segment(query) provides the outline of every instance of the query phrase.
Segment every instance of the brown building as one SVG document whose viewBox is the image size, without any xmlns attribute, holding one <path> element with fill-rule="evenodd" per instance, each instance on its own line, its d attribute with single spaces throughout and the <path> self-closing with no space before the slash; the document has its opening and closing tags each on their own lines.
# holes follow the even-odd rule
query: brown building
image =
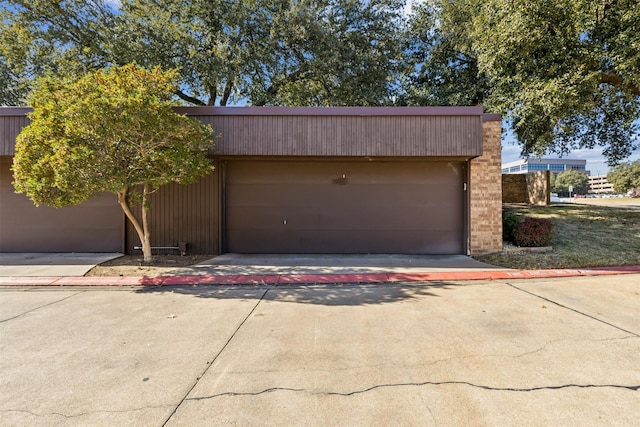
<svg viewBox="0 0 640 427">
<path fill-rule="evenodd" d="M 213 158 L 217 170 L 193 186 L 169 185 L 154 195 L 151 216 L 153 246 L 175 246 L 182 241 L 189 242 L 189 253 L 385 253 L 408 254 L 476 254 L 501 250 L 501 199 L 500 116 L 483 114 L 481 107 L 341 107 L 319 108 L 295 107 L 183 107 L 176 110 L 212 125 L 219 137 Z M 14 194 L 10 169 L 17 134 L 28 123 L 27 108 L 0 107 L 0 252 L 133 252 L 140 241 L 111 194 L 105 194 L 78 206 L 63 208 L 35 207 L 24 195 Z"/>
</svg>

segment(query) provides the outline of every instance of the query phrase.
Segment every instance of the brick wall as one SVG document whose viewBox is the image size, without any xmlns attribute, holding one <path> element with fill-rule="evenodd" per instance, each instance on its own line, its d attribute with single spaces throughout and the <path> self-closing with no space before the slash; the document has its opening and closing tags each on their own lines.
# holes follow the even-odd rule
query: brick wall
<svg viewBox="0 0 640 427">
<path fill-rule="evenodd" d="M 502 195 L 501 150 L 501 121 L 499 116 L 493 115 L 486 115 L 483 124 L 483 155 L 470 161 L 470 246 L 471 255 L 475 255 L 502 251 Z"/>
<path fill-rule="evenodd" d="M 536 171 L 526 174 L 506 174 L 502 175 L 502 199 L 503 203 L 526 203 L 534 205 L 548 205 L 550 202 L 550 171 Z"/>
<path fill-rule="evenodd" d="M 527 179 L 525 174 L 502 174 L 502 199 L 503 203 L 527 203 Z"/>
<path fill-rule="evenodd" d="M 526 182 L 528 199 L 528 203 L 534 205 L 541 205 L 545 206 L 550 204 L 550 171 L 537 171 L 526 174 Z"/>
</svg>

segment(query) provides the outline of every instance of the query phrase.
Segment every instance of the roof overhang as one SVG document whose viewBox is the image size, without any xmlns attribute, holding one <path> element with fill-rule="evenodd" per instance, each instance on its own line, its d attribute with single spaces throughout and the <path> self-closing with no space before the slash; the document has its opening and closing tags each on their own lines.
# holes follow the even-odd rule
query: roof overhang
<svg viewBox="0 0 640 427">
<path fill-rule="evenodd" d="M 481 107 L 199 107 L 176 107 L 175 111 L 211 124 L 217 135 L 215 154 L 223 156 L 322 156 L 447 157 L 473 158 L 482 155 L 482 121 L 499 120 L 501 116 L 484 114 Z M 0 155 L 14 155 L 15 140 L 21 129 L 29 123 L 27 114 L 32 108 L 24 107 L 1 107 L 0 112 L 1 129 L 0 136 Z"/>
<path fill-rule="evenodd" d="M 482 155 L 482 133 L 483 111 L 481 107 L 178 107 L 175 111 L 191 116 L 211 125 L 219 136 L 216 142 L 216 155 L 226 156 L 382 156 L 395 157 L 461 157 L 472 158 Z"/>
</svg>

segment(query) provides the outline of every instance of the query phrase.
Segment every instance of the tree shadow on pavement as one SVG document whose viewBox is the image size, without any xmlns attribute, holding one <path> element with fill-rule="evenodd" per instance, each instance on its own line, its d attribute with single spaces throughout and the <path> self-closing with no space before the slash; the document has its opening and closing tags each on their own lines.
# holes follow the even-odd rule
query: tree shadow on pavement
<svg viewBox="0 0 640 427">
<path fill-rule="evenodd" d="M 431 282 L 418 284 L 333 284 L 311 285 L 259 285 L 249 286 L 227 285 L 192 285 L 170 286 L 150 286 L 139 289 L 136 293 L 168 293 L 191 296 L 202 298 L 246 300 L 253 299 L 268 301 L 335 306 L 351 306 L 393 303 L 413 300 L 423 297 L 440 297 L 440 290 L 449 290 L 464 285 L 455 283 L 443 282 Z"/>
</svg>

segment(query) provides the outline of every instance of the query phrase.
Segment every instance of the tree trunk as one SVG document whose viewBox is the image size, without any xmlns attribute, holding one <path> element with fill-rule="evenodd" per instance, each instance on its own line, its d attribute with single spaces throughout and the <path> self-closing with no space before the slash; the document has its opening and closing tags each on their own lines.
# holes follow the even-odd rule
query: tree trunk
<svg viewBox="0 0 640 427">
<path fill-rule="evenodd" d="M 143 258 L 144 262 L 152 262 L 153 260 L 151 251 L 150 234 L 148 224 L 148 213 L 149 209 L 148 200 L 148 195 L 150 194 L 150 190 L 149 185 L 145 184 L 143 189 L 142 210 L 143 236 L 142 244 Z"/>
<path fill-rule="evenodd" d="M 129 221 L 132 223 L 138 235 L 142 245 L 143 257 L 144 262 L 152 262 L 153 258 L 151 253 L 150 234 L 148 230 L 147 215 L 148 209 L 147 200 L 149 192 L 149 187 L 145 185 L 143 194 L 142 215 L 143 225 L 136 219 L 127 202 L 127 197 L 130 189 L 126 187 L 121 191 L 117 193 L 118 203 L 119 203 Z"/>
</svg>

